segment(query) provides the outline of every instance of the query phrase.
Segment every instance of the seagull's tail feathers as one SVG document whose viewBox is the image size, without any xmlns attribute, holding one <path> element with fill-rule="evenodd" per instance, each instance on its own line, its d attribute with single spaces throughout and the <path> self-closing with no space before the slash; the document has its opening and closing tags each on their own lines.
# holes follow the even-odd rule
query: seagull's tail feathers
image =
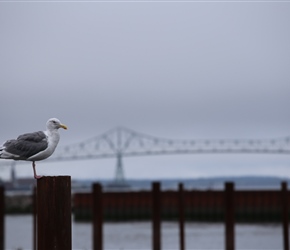
<svg viewBox="0 0 290 250">
<path fill-rule="evenodd" d="M 0 158 L 5 159 L 11 159 L 11 154 L 5 151 L 5 146 L 1 145 L 3 146 L 0 146 Z"/>
<path fill-rule="evenodd" d="M 0 146 L 0 158 L 5 158 L 3 156 L 5 147 L 3 146 L 4 145 Z"/>
<path fill-rule="evenodd" d="M 20 160 L 22 159 L 18 154 L 12 153 L 13 151 L 12 149 L 12 152 L 8 152 L 11 151 L 10 145 L 12 141 L 13 140 L 9 140 L 4 143 L 4 144 L 0 146 L 0 160 L 1 158 L 3 159 L 7 159 Z"/>
<path fill-rule="evenodd" d="M 3 146 L 2 146 L 0 146 L 0 157 L 1 159 L 3 154 L 4 148 Z"/>
</svg>

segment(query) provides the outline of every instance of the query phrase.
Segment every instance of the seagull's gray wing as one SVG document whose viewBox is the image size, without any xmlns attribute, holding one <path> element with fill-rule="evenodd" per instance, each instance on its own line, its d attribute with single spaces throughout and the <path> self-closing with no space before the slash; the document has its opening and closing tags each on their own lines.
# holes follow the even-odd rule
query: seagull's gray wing
<svg viewBox="0 0 290 250">
<path fill-rule="evenodd" d="M 9 140 L 4 143 L 5 151 L 11 154 L 16 155 L 21 159 L 26 159 L 46 149 L 48 145 L 47 138 L 43 131 L 39 131 L 37 132 L 24 134 L 19 136 L 16 140 Z"/>
</svg>

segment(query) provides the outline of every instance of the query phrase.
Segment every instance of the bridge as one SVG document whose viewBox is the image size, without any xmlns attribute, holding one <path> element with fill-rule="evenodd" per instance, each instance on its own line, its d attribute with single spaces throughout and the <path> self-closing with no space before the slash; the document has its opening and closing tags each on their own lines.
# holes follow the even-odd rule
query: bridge
<svg viewBox="0 0 290 250">
<path fill-rule="evenodd" d="M 211 140 L 207 139 L 189 140 L 179 140 L 162 138 L 145 134 L 123 127 L 117 127 L 100 135 L 78 143 L 62 147 L 58 147 L 55 153 L 50 158 L 45 161 L 49 162 L 105 158 L 116 158 L 117 160 L 114 184 L 118 186 L 126 186 L 123 170 L 122 158 L 126 157 L 155 155 L 178 154 L 218 154 L 222 153 L 226 154 L 230 153 L 271 154 L 290 154 L 290 136 L 286 137 L 270 139 L 227 139 Z"/>
</svg>

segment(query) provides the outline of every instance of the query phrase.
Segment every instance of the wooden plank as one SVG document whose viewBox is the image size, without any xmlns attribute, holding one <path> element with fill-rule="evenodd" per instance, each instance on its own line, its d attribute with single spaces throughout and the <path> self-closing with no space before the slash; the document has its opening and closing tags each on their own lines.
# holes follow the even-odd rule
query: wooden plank
<svg viewBox="0 0 290 250">
<path fill-rule="evenodd" d="M 4 222 L 5 208 L 5 197 L 4 192 L 5 190 L 3 186 L 0 186 L 0 250 L 4 250 L 5 248 L 5 228 Z"/>
<path fill-rule="evenodd" d="M 289 221 L 288 215 L 289 217 L 288 210 L 289 212 L 288 205 L 289 207 L 288 203 L 287 184 L 286 182 L 282 182 L 281 185 L 282 209 L 282 217 L 283 235 L 283 244 L 284 250 L 289 250 L 289 224 L 288 219 Z"/>
<path fill-rule="evenodd" d="M 235 248 L 235 244 L 234 225 L 234 184 L 231 182 L 226 182 L 225 185 L 225 244 L 225 249 L 228 250 L 234 250 Z"/>
<path fill-rule="evenodd" d="M 181 183 L 179 184 L 178 195 L 178 202 L 179 226 L 179 232 L 180 246 L 180 250 L 185 250 L 185 244 L 184 227 L 184 195 L 183 184 Z"/>
<path fill-rule="evenodd" d="M 103 248 L 103 200 L 102 187 L 99 183 L 95 183 L 94 185 L 93 183 L 93 205 L 92 209 L 93 223 L 93 249 L 96 250 L 102 250 Z"/>
<path fill-rule="evenodd" d="M 153 250 L 161 250 L 161 201 L 160 186 L 160 182 L 153 182 L 152 185 L 152 230 L 152 234 Z"/>
<path fill-rule="evenodd" d="M 71 231 L 71 180 L 70 176 L 54 176 L 52 177 L 46 176 L 37 180 L 37 249 L 46 250 L 72 250 Z"/>
<path fill-rule="evenodd" d="M 33 240 L 32 238 L 33 242 L 33 250 L 37 250 L 37 187 L 35 186 L 34 185 L 32 197 L 33 203 Z"/>
</svg>

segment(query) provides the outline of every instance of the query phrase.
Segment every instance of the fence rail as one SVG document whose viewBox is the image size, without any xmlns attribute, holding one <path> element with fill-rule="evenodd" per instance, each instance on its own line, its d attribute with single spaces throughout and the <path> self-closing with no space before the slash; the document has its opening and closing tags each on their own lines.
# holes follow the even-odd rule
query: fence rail
<svg viewBox="0 0 290 250">
<path fill-rule="evenodd" d="M 284 195 L 281 190 L 261 190 L 248 191 L 234 190 L 235 216 L 236 222 L 280 222 L 282 217 L 281 204 L 282 206 L 282 194 L 285 200 L 290 203 L 290 192 L 286 190 Z M 102 196 L 103 200 L 103 215 L 105 221 L 111 221 L 150 220 L 152 216 L 152 191 L 142 191 L 138 192 L 104 192 Z M 209 191 L 183 190 L 182 194 L 184 206 L 184 219 L 187 221 L 223 222 L 225 218 L 225 211 L 224 207 L 225 195 L 225 191 Z M 160 192 L 161 206 L 161 218 L 164 220 L 178 220 L 179 216 L 179 203 L 180 191 L 164 191 Z M 74 212 L 76 221 L 92 221 L 92 193 L 76 193 L 74 197 Z"/>
</svg>

